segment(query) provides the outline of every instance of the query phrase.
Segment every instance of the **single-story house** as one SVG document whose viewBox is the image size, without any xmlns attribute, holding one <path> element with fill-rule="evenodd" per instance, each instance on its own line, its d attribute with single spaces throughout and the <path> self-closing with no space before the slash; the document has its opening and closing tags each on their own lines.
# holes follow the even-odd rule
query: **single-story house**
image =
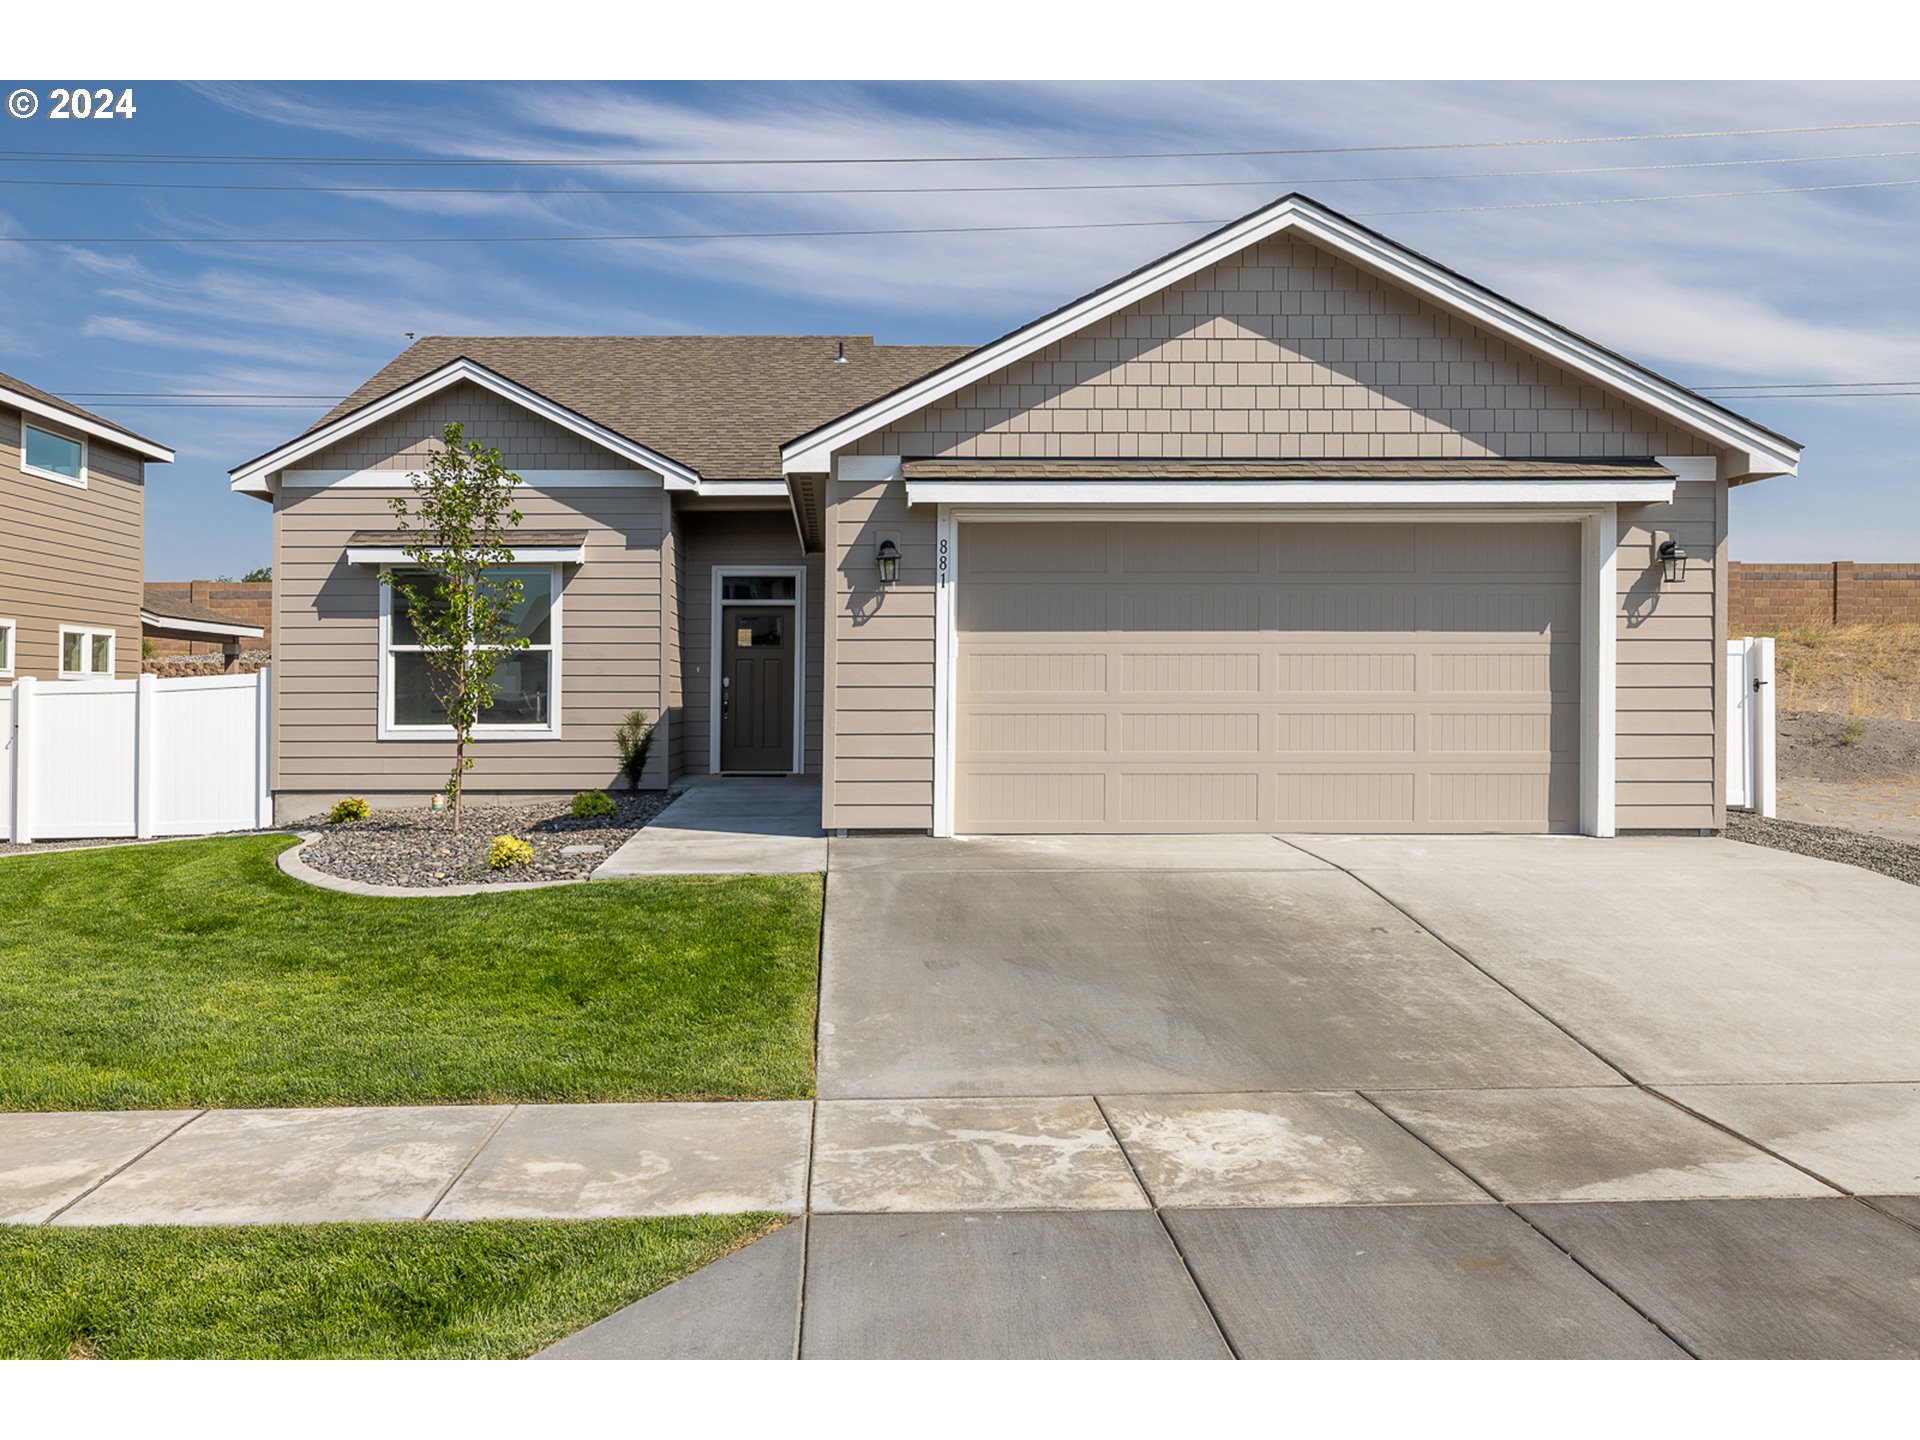
<svg viewBox="0 0 1920 1440">
<path fill-rule="evenodd" d="M 309 815 L 343 792 L 416 805 L 447 773 L 447 737 L 379 571 L 407 563 L 387 505 L 457 417 L 525 479 L 514 549 L 531 648 L 507 663 L 469 782 L 474 794 L 560 794 L 616 781 L 613 727 L 635 706 L 660 720 L 649 785 L 709 772 L 819 775 L 825 828 L 934 833 L 1718 830 L 1724 819 L 1728 489 L 1796 471 L 1801 446 L 1297 194 L 1271 204 L 982 346 L 879 346 L 866 337 L 433 337 L 419 340 L 307 432 L 232 472 L 232 487 L 273 504 L 276 665 L 273 785 L 283 817 Z"/>
<path fill-rule="evenodd" d="M 13 376 L 0 374 L 0 688 L 26 678 L 47 681 L 134 678 L 141 668 L 143 537 L 146 465 L 172 461 L 173 450 Z"/>
<path fill-rule="evenodd" d="M 198 602 L 193 596 L 211 588 L 208 581 L 145 583 L 140 613 L 144 652 L 150 662 L 162 656 L 221 656 L 224 668 L 232 669 L 250 642 L 262 642 L 267 632 L 262 625 Z"/>
</svg>

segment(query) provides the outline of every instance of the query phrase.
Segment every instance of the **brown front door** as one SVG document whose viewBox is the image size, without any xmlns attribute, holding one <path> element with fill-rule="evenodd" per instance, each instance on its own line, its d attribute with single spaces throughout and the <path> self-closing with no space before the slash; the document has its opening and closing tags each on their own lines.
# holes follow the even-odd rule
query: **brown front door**
<svg viewBox="0 0 1920 1440">
<path fill-rule="evenodd" d="M 721 678 L 721 770 L 787 773 L 793 769 L 794 673 L 794 610 L 790 607 L 756 608 L 750 605 L 723 606 L 723 648 Z"/>
</svg>

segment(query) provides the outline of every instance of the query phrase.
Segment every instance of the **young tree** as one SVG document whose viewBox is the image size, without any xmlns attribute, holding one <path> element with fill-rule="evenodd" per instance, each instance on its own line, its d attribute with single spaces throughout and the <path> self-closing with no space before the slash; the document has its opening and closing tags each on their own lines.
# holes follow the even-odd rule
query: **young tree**
<svg viewBox="0 0 1920 1440">
<path fill-rule="evenodd" d="M 401 601 L 424 653 L 430 690 L 454 731 L 455 757 L 446 787 L 456 832 L 461 825 L 463 777 L 473 764 L 469 749 L 474 727 L 495 698 L 494 673 L 503 654 L 526 648 L 528 639 L 516 633 L 512 612 L 522 597 L 519 579 L 490 572 L 513 561 L 506 534 L 522 519 L 511 498 L 522 477 L 506 469 L 498 451 L 465 439 L 461 423 L 451 421 L 442 432 L 443 447 L 428 460 L 424 472 L 412 474 L 413 500 L 398 496 L 389 501 L 401 529 L 419 537 L 402 548 L 417 571 L 403 576 L 383 575 Z"/>
</svg>

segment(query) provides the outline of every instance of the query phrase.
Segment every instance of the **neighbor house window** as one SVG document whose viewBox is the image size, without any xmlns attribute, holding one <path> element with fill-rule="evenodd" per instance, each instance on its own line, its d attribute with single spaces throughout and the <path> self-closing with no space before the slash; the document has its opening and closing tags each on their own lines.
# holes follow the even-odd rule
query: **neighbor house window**
<svg viewBox="0 0 1920 1440">
<path fill-rule="evenodd" d="M 12 620 L 0 619 L 0 679 L 13 677 L 15 661 L 15 624 Z"/>
<path fill-rule="evenodd" d="M 28 423 L 24 427 L 22 452 L 23 468 L 27 473 L 68 484 L 85 487 L 87 480 L 87 446 L 84 440 L 56 433 Z"/>
<path fill-rule="evenodd" d="M 65 679 L 110 678 L 114 675 L 115 648 L 115 631 L 68 626 L 62 626 L 60 630 L 60 676 Z"/>
<path fill-rule="evenodd" d="M 521 582 L 521 598 L 509 614 L 513 631 L 528 641 L 527 648 L 503 654 L 493 674 L 494 700 L 482 713 L 475 734 L 559 735 L 560 619 L 560 579 L 558 566 L 512 566 L 486 572 L 489 577 L 514 578 Z M 385 733 L 434 735 L 448 733 L 445 709 L 435 697 L 428 657 L 415 628 L 407 600 L 411 587 L 433 584 L 426 572 L 396 569 L 382 599 L 384 650 L 382 710 Z"/>
</svg>

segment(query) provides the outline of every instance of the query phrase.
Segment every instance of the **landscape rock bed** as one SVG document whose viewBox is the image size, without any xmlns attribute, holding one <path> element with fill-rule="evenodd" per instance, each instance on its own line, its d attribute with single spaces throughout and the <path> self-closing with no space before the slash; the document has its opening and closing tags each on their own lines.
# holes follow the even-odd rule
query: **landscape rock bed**
<svg viewBox="0 0 1920 1440">
<path fill-rule="evenodd" d="M 451 810 L 436 812 L 429 808 L 374 812 L 367 820 L 336 824 L 313 822 L 306 827 L 318 833 L 298 854 L 309 867 L 337 878 L 370 884 L 430 888 L 459 885 L 584 879 L 630 837 L 656 817 L 679 792 L 617 793 L 614 814 L 588 818 L 573 818 L 565 801 L 523 805 L 469 804 L 460 831 L 454 831 Z M 497 870 L 488 867 L 488 851 L 494 837 L 508 833 L 530 843 L 535 856 L 530 863 Z"/>
<path fill-rule="evenodd" d="M 1732 840 L 1849 864 L 1920 886 L 1920 845 L 1853 831 L 1729 812 L 1725 835 Z"/>
</svg>

